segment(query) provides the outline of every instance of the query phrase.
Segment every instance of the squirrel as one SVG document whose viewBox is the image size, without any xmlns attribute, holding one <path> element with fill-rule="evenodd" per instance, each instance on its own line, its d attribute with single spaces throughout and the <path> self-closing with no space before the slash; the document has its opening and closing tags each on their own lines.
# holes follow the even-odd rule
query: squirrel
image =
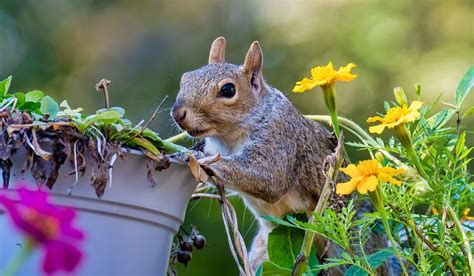
<svg viewBox="0 0 474 276">
<path fill-rule="evenodd" d="M 324 184 L 323 164 L 325 157 L 333 152 L 337 144 L 334 134 L 316 122 L 306 118 L 300 113 L 283 93 L 266 83 L 262 75 L 263 54 L 258 41 L 252 43 L 246 55 L 243 65 L 236 65 L 225 62 L 225 50 L 226 42 L 223 37 L 218 37 L 212 44 L 207 65 L 182 75 L 180 83 L 180 89 L 171 111 L 171 116 L 179 127 L 192 137 L 204 139 L 203 152 L 207 155 L 220 154 L 221 159 L 207 168 L 224 187 L 238 192 L 259 223 L 259 230 L 253 241 L 249 255 L 250 263 L 255 271 L 268 257 L 267 249 L 268 235 L 275 226 L 260 216 L 282 217 L 289 213 L 310 212 L 315 208 Z M 334 245 L 332 249 L 326 250 L 328 256 L 337 255 L 337 250 Z M 325 242 L 317 242 L 319 253 L 324 250 Z M 333 269 L 331 275 L 342 275 L 342 271 Z"/>
</svg>

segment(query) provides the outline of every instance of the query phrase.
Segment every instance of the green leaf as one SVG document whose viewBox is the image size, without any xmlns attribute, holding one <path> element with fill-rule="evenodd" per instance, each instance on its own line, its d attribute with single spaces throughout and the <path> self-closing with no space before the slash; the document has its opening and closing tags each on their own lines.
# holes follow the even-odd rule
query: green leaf
<svg viewBox="0 0 474 276">
<path fill-rule="evenodd" d="M 0 82 L 0 95 L 4 96 L 5 95 L 6 95 L 9 89 L 11 83 L 12 77 L 11 75 L 4 80 Z"/>
<path fill-rule="evenodd" d="M 103 108 L 98 110 L 97 110 L 96 114 L 103 113 L 104 113 L 111 110 L 116 112 L 118 113 L 120 118 L 122 118 L 125 114 L 125 110 L 121 107 L 112 107 L 108 109 Z"/>
<path fill-rule="evenodd" d="M 474 114 L 474 106 L 470 107 L 467 111 L 465 111 L 461 118 L 462 119 L 466 118 L 473 114 Z"/>
<path fill-rule="evenodd" d="M 330 268 L 336 267 L 338 266 L 350 264 L 350 262 L 348 262 L 344 259 L 326 258 L 325 260 L 326 262 L 322 264 L 318 265 L 318 267 L 320 270 L 324 270 Z"/>
<path fill-rule="evenodd" d="M 25 111 L 31 112 L 39 114 L 41 114 L 41 109 L 40 111 L 41 105 L 39 102 L 25 102 L 21 107 L 22 110 Z"/>
<path fill-rule="evenodd" d="M 116 111 L 110 110 L 108 111 L 96 114 L 95 118 L 94 116 L 94 121 L 100 121 L 106 124 L 109 124 L 117 122 L 120 118 L 120 116 Z"/>
<path fill-rule="evenodd" d="M 375 270 L 384 263 L 387 259 L 393 255 L 393 254 L 392 250 L 386 249 L 382 249 L 372 254 L 367 257 L 367 261 L 369 265 L 372 270 Z M 357 266 L 353 265 L 346 271 L 344 275 L 349 275 L 353 276 L 356 275 L 358 276 L 367 275 L 367 272 L 361 268 Z"/>
<path fill-rule="evenodd" d="M 68 100 L 64 100 L 60 103 L 60 107 L 62 107 L 66 109 L 71 109 L 67 101 Z"/>
<path fill-rule="evenodd" d="M 466 132 L 463 132 L 459 137 L 457 141 L 455 149 L 456 149 L 456 154 L 458 157 L 461 153 L 465 146 L 465 142 Z"/>
<path fill-rule="evenodd" d="M 160 151 L 149 141 L 143 138 L 139 137 L 135 137 L 128 143 L 135 146 L 138 146 L 147 150 L 156 155 L 160 155 Z"/>
<path fill-rule="evenodd" d="M 34 90 L 27 93 L 26 92 L 25 98 L 26 102 L 30 102 L 39 103 L 42 99 L 44 97 L 44 93 L 42 91 L 38 90 Z"/>
<path fill-rule="evenodd" d="M 364 270 L 357 266 L 353 265 L 344 273 L 344 276 L 365 276 L 369 274 Z"/>
<path fill-rule="evenodd" d="M 116 111 L 119 115 L 120 119 L 121 118 L 125 115 L 125 110 L 121 107 L 111 107 L 110 110 Z"/>
<path fill-rule="evenodd" d="M 14 96 L 17 100 L 17 105 L 16 103 L 17 108 L 23 107 L 21 106 L 25 103 L 26 99 L 25 94 L 21 92 L 18 92 L 14 94 Z"/>
<path fill-rule="evenodd" d="M 147 129 L 143 130 L 142 135 L 144 137 L 153 142 L 155 146 L 161 149 L 162 149 L 168 153 L 183 152 L 190 152 L 190 150 L 183 146 L 169 142 L 170 141 L 163 140 L 159 137 L 157 133 L 147 128 Z"/>
<path fill-rule="evenodd" d="M 441 111 L 433 115 L 426 120 L 429 124 L 431 128 L 434 128 L 438 129 L 442 128 L 451 118 L 456 112 L 455 110 L 451 109 L 442 109 Z"/>
<path fill-rule="evenodd" d="M 292 269 L 284 268 L 280 267 L 277 265 L 269 261 L 262 263 L 260 275 L 271 276 L 269 275 L 282 276 L 291 276 L 292 274 Z"/>
<path fill-rule="evenodd" d="M 120 119 L 119 114 L 115 111 L 111 110 L 93 115 L 88 116 L 85 120 L 86 129 L 90 124 L 98 123 L 107 124 L 111 124 L 116 122 Z"/>
<path fill-rule="evenodd" d="M 374 270 L 376 269 L 384 263 L 387 259 L 393 255 L 393 251 L 390 249 L 382 249 L 368 256 L 368 260 L 367 260 L 371 268 Z"/>
<path fill-rule="evenodd" d="M 65 99 L 64 101 L 60 103 L 60 107 L 64 109 L 56 114 L 57 117 L 65 117 L 77 120 L 80 120 L 82 117 L 81 113 L 79 112 L 83 111 L 83 108 L 71 109 L 67 101 Z"/>
<path fill-rule="evenodd" d="M 53 98 L 49 96 L 45 96 L 41 101 L 41 106 L 40 111 L 44 114 L 49 114 L 51 119 L 55 119 L 59 111 L 59 107 L 57 103 Z"/>
<path fill-rule="evenodd" d="M 161 139 L 156 132 L 153 131 L 147 128 L 143 130 L 142 135 L 144 137 L 149 138 L 155 141 L 161 141 Z"/>
<path fill-rule="evenodd" d="M 455 101 L 458 110 L 459 110 L 464 100 L 474 85 L 474 65 L 471 65 L 470 67 L 465 74 L 459 84 L 456 90 Z"/>
<path fill-rule="evenodd" d="M 304 235 L 304 231 L 290 227 L 280 225 L 275 228 L 272 231 L 269 235 L 268 242 L 268 248 L 269 260 L 280 267 L 289 269 L 291 270 L 300 251 L 303 240 Z"/>
<path fill-rule="evenodd" d="M 261 217 L 269 221 L 279 225 L 283 225 L 289 227 L 296 227 L 296 226 L 282 219 L 270 216 L 263 216 Z"/>
</svg>

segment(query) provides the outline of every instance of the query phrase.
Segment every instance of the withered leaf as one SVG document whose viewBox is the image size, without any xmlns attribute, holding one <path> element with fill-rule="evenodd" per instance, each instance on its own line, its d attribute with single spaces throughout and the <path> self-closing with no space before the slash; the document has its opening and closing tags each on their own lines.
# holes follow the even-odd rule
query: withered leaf
<svg viewBox="0 0 474 276">
<path fill-rule="evenodd" d="M 188 166 L 190 170 L 194 177 L 195 177 L 196 181 L 205 183 L 208 181 L 209 177 L 206 172 L 202 169 L 199 163 L 195 157 L 191 155 L 190 154 L 190 158 L 188 162 Z"/>
<path fill-rule="evenodd" d="M 48 188 L 52 189 L 52 188 L 54 184 L 57 180 L 59 174 L 59 170 L 66 160 L 67 158 L 67 148 L 65 145 L 64 141 L 58 136 L 56 136 L 53 141 L 53 152 L 51 166 L 50 170 L 49 175 L 45 183 Z"/>
<path fill-rule="evenodd" d="M 39 144 L 37 137 L 36 132 L 33 128 L 32 131 L 32 143 L 34 147 L 34 151 L 35 151 L 37 155 L 41 156 L 44 160 L 50 160 L 53 156 L 53 154 L 47 151 L 43 150 Z"/>
<path fill-rule="evenodd" d="M 159 154 L 161 155 L 156 155 L 148 151 L 145 151 L 143 152 L 145 156 L 146 157 L 155 161 L 156 167 L 155 165 L 155 170 L 161 171 L 166 169 L 169 168 L 170 164 L 169 157 L 165 155 Z"/>
<path fill-rule="evenodd" d="M 191 172 L 195 178 L 198 182 L 206 183 L 211 175 L 210 170 L 206 169 L 210 165 L 216 162 L 220 159 L 220 155 L 216 153 L 216 155 L 203 158 L 198 160 L 193 155 L 189 155 L 188 167 L 190 168 Z"/>
<path fill-rule="evenodd" d="M 101 166 L 98 168 L 94 168 L 92 172 L 92 178 L 91 176 L 92 186 L 95 188 L 96 194 L 99 198 L 101 198 L 105 192 L 105 190 L 107 183 L 107 176 L 105 168 L 105 166 Z"/>
<path fill-rule="evenodd" d="M 46 171 L 44 163 L 44 159 L 43 159 L 36 155 L 33 155 L 33 160 L 32 164 L 31 171 L 33 177 L 37 183 L 38 187 L 39 186 L 43 185 L 46 179 Z"/>
<path fill-rule="evenodd" d="M 152 184 L 151 187 L 156 187 L 158 184 L 158 179 L 153 173 L 155 161 L 152 159 L 148 159 L 147 157 L 146 161 L 147 175 L 148 181 Z"/>
</svg>

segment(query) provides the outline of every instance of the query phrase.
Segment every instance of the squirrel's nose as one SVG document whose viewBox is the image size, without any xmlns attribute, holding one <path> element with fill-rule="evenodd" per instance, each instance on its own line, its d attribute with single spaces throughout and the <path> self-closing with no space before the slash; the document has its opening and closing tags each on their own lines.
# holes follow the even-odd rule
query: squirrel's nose
<svg viewBox="0 0 474 276">
<path fill-rule="evenodd" d="M 177 123 L 180 123 L 184 121 L 186 117 L 187 113 L 187 111 L 185 107 L 179 106 L 173 106 L 172 113 L 172 115 L 174 119 Z"/>
<path fill-rule="evenodd" d="M 186 109 L 182 108 L 180 109 L 179 109 L 177 113 L 177 117 L 176 117 L 178 121 L 182 122 L 186 117 L 187 112 Z"/>
</svg>

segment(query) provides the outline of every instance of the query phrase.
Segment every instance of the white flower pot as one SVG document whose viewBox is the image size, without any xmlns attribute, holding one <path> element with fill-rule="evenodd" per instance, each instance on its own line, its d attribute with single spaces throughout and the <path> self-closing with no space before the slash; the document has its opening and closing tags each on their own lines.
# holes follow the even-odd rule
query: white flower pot
<svg viewBox="0 0 474 276">
<path fill-rule="evenodd" d="M 91 169 L 89 164 L 86 173 L 75 186 L 70 197 L 67 190 L 75 180 L 75 175 L 67 175 L 72 171 L 67 163 L 61 168 L 60 175 L 51 192 L 52 201 L 58 205 L 71 206 L 78 210 L 77 224 L 85 231 L 87 236 L 83 245 L 84 257 L 76 275 L 115 275 L 165 275 L 173 236 L 177 231 L 183 220 L 187 204 L 197 183 L 185 166 L 174 164 L 166 170 L 155 173 L 160 184 L 153 188 L 147 178 L 145 160 L 141 154 L 127 153 L 125 160 L 118 158 L 113 167 L 112 185 L 106 188 L 104 196 L 98 199 L 90 180 Z M 18 254 L 23 238 L 14 230 L 11 222 L 5 213 L 0 213 L 0 273 L 10 259 Z M 11 172 L 10 187 L 5 193 L 11 193 L 19 179 L 25 179 L 33 187 L 37 187 L 29 171 L 23 174 L 19 173 L 25 161 L 25 154 L 17 153 L 13 158 L 14 165 Z M 41 252 L 37 250 L 20 271 L 20 275 L 41 275 Z"/>
</svg>

